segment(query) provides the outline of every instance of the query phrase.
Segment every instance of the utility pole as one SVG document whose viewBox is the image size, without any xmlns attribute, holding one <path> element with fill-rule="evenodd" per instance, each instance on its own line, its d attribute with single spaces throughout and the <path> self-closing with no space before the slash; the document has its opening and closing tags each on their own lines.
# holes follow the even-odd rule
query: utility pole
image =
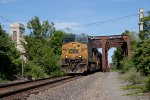
<svg viewBox="0 0 150 100">
<path fill-rule="evenodd" d="M 69 31 L 72 29 L 68 28 L 64 28 Z"/>
<path fill-rule="evenodd" d="M 24 77 L 24 64 L 23 53 L 21 54 L 22 66 L 22 81 Z"/>
<path fill-rule="evenodd" d="M 141 8 L 139 10 L 139 34 L 142 30 L 143 32 L 143 23 L 142 19 L 144 18 L 144 10 L 145 9 Z"/>
</svg>

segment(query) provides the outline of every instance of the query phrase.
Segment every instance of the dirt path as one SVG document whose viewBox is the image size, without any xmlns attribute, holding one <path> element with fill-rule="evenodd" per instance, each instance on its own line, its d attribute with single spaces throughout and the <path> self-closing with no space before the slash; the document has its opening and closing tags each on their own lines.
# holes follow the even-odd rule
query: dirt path
<svg viewBox="0 0 150 100">
<path fill-rule="evenodd" d="M 88 95 L 84 96 L 83 96 L 81 100 L 150 100 L 150 99 L 146 97 L 145 99 L 145 97 L 133 96 L 126 96 L 124 95 L 128 92 L 127 91 L 123 91 L 121 88 L 124 84 L 125 86 L 125 83 L 120 81 L 119 78 L 120 74 L 117 72 L 107 72 L 109 73 L 104 73 L 102 76 L 102 77 L 95 81 L 93 85 L 92 85 L 90 90 L 88 91 L 87 92 Z"/>
<path fill-rule="evenodd" d="M 65 84 L 54 88 L 49 90 L 47 90 L 36 95 L 30 95 L 29 100 L 150 100 L 149 98 L 130 96 L 124 96 L 126 92 L 121 90 L 121 86 L 122 86 L 125 84 L 118 79 L 118 78 L 120 74 L 116 72 L 111 72 L 103 73 L 99 72 L 91 75 L 86 76 L 82 78 Z"/>
</svg>

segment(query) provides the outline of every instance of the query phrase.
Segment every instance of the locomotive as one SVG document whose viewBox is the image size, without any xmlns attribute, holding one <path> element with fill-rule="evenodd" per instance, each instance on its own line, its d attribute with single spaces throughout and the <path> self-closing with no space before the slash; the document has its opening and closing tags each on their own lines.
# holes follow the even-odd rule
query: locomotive
<svg viewBox="0 0 150 100">
<path fill-rule="evenodd" d="M 91 41 L 90 43 L 90 38 L 87 37 L 89 36 L 82 35 L 78 35 L 73 34 L 66 36 L 64 39 L 64 41 L 62 47 L 62 53 L 61 57 L 62 61 L 62 65 L 61 65 L 64 72 L 69 74 L 74 73 L 85 73 L 90 72 L 97 71 L 102 69 L 101 63 L 102 57 L 101 53 L 99 52 L 97 48 L 93 48 Z"/>
</svg>

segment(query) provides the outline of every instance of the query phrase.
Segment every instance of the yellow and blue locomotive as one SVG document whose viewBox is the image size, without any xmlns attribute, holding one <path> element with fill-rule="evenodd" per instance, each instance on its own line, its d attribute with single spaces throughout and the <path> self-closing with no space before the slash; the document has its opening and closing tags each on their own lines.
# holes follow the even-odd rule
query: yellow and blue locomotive
<svg viewBox="0 0 150 100">
<path fill-rule="evenodd" d="M 101 60 L 102 56 L 100 52 L 99 52 L 97 48 L 93 48 L 89 38 L 87 37 L 89 36 L 81 35 L 77 35 L 71 34 L 73 35 L 69 35 L 64 38 L 64 42 L 62 48 L 62 53 L 61 57 L 62 61 L 62 68 L 64 72 L 69 73 L 82 73 L 94 71 L 99 70 L 101 70 Z"/>
</svg>

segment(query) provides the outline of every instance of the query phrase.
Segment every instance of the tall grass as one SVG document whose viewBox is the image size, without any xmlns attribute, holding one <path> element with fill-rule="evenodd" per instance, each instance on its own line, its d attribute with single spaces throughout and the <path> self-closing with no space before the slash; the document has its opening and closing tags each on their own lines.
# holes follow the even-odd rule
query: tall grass
<svg viewBox="0 0 150 100">
<path fill-rule="evenodd" d="M 136 84 L 142 84 L 143 83 L 143 79 L 145 79 L 145 77 L 140 74 L 140 73 L 136 71 L 136 69 L 132 67 L 133 68 L 131 68 L 122 75 L 121 78 L 125 80 L 127 82 L 128 82 L 133 85 Z"/>
<path fill-rule="evenodd" d="M 122 89 L 125 90 L 134 89 L 138 90 L 136 92 L 136 94 L 140 93 L 144 92 L 142 93 L 150 92 L 150 77 L 142 76 L 139 71 L 138 73 L 137 70 L 133 67 L 131 68 L 123 74 L 122 73 L 121 79 L 125 80 L 128 84 L 128 85 L 123 87 Z"/>
<path fill-rule="evenodd" d="M 143 92 L 150 92 L 150 75 L 147 79 L 145 91 Z"/>
</svg>

